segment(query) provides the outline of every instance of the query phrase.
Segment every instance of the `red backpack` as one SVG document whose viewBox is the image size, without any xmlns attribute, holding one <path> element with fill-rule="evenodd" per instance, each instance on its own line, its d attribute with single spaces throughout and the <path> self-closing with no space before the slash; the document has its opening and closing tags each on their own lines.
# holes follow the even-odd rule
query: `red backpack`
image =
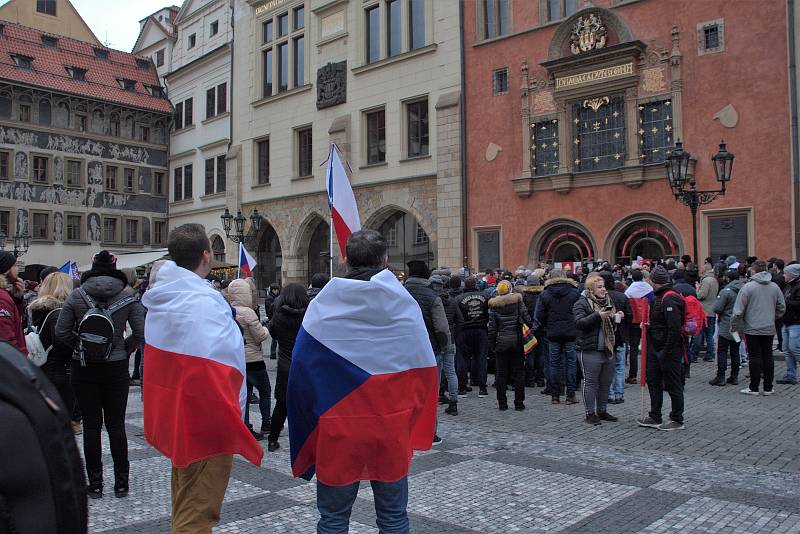
<svg viewBox="0 0 800 534">
<path fill-rule="evenodd" d="M 706 315 L 701 303 L 694 295 L 684 296 L 674 291 L 667 291 L 663 297 L 665 298 L 669 295 L 675 295 L 683 301 L 684 305 L 684 309 L 683 322 L 681 330 L 682 335 L 688 337 L 699 335 L 701 331 L 705 328 L 707 321 Z"/>
</svg>

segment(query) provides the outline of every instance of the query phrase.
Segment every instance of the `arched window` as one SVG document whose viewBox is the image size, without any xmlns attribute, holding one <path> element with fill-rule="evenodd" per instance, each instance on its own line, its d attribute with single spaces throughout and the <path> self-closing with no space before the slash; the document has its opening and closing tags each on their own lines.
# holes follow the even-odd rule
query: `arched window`
<svg viewBox="0 0 800 534">
<path fill-rule="evenodd" d="M 133 139 L 135 135 L 135 129 L 134 131 L 135 126 L 134 119 L 132 115 L 128 115 L 125 119 L 124 123 L 123 136 L 128 138 Z"/>
<path fill-rule="evenodd" d="M 119 114 L 115 113 L 112 113 L 110 118 L 109 129 L 109 136 L 119 137 L 121 133 L 121 124 Z"/>
<path fill-rule="evenodd" d="M 225 262 L 225 245 L 223 239 L 219 236 L 214 236 L 212 240 L 212 251 L 214 260 Z"/>
<path fill-rule="evenodd" d="M 632 263 L 640 257 L 647 260 L 656 260 L 670 258 L 677 258 L 680 254 L 678 243 L 671 229 L 664 224 L 656 220 L 648 220 L 644 219 L 631 223 L 620 232 L 615 244 L 614 250 L 616 257 L 616 262 L 624 264 Z"/>
<path fill-rule="evenodd" d="M 50 101 L 47 99 L 40 99 L 38 106 L 38 123 L 41 125 L 49 126 L 52 120 L 51 105 Z"/>
<path fill-rule="evenodd" d="M 387 253 L 389 257 L 389 268 L 396 273 L 405 273 L 408 261 L 419 260 L 426 262 L 429 266 L 435 265 L 435 258 L 436 244 L 432 242 L 427 233 L 417 219 L 411 214 L 398 209 L 389 214 L 378 228 L 378 232 L 383 236 L 387 244 Z"/>
<path fill-rule="evenodd" d="M 92 114 L 92 131 L 99 133 L 105 132 L 105 127 L 104 114 L 101 109 L 95 109 Z"/>
</svg>

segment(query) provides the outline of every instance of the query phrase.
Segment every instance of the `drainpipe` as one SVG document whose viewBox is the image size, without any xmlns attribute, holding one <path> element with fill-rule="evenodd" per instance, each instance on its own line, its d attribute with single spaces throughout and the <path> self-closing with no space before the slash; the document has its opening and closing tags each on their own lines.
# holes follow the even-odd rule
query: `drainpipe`
<svg viewBox="0 0 800 534">
<path fill-rule="evenodd" d="M 229 152 L 232 145 L 233 131 L 233 119 L 234 115 L 233 111 L 234 103 L 234 78 L 233 74 L 234 64 L 234 51 L 235 29 L 234 15 L 235 7 L 235 0 L 230 0 L 229 4 L 231 13 L 230 23 L 231 29 L 231 39 L 229 44 L 230 48 L 230 65 L 231 71 L 230 75 L 228 96 L 230 103 L 228 108 L 230 113 L 229 120 L 229 140 L 227 148 Z"/>
<path fill-rule="evenodd" d="M 797 257 L 800 252 L 800 244 L 797 227 L 800 211 L 798 192 L 800 185 L 800 140 L 798 136 L 798 106 L 797 95 L 798 89 L 797 80 L 795 18 L 795 0 L 787 0 L 787 12 L 789 59 L 790 98 L 791 133 L 792 153 L 792 171 L 793 175 L 792 184 L 793 214 L 793 257 Z"/>
<path fill-rule="evenodd" d="M 463 265 L 465 268 L 469 267 L 467 242 L 469 233 L 467 226 L 467 155 L 466 146 L 467 148 L 466 138 L 467 133 L 466 124 L 466 91 L 465 58 L 464 17 L 464 7 L 463 2 L 459 2 L 460 55 L 460 91 L 461 95 L 460 110 L 460 147 L 461 169 L 461 189 L 462 193 L 461 204 L 462 248 Z"/>
</svg>

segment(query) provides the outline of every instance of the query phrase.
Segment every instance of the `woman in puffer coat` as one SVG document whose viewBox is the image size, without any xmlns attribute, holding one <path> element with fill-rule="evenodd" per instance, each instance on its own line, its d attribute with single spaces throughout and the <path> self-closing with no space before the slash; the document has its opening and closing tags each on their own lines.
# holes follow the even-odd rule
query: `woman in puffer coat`
<svg viewBox="0 0 800 534">
<path fill-rule="evenodd" d="M 242 331 L 245 347 L 247 390 L 248 400 L 251 396 L 254 388 L 259 392 L 259 408 L 261 415 L 261 432 L 255 432 L 252 427 L 249 416 L 250 408 L 249 401 L 245 409 L 244 420 L 257 440 L 264 440 L 264 433 L 269 432 L 270 424 L 271 398 L 271 387 L 263 355 L 262 343 L 268 338 L 268 331 L 261 323 L 253 308 L 253 294 L 250 286 L 246 280 L 238 279 L 231 282 L 227 290 L 227 297 L 228 301 L 235 311 L 235 318 Z"/>
<path fill-rule="evenodd" d="M 518 293 L 511 293 L 511 283 L 505 279 L 497 285 L 497 295 L 488 301 L 489 311 L 489 320 L 488 331 L 490 348 L 494 351 L 496 359 L 496 374 L 495 381 L 497 394 L 498 406 L 501 411 L 508 410 L 506 387 L 509 379 L 513 380 L 515 395 L 514 401 L 515 409 L 519 411 L 524 410 L 525 390 L 524 354 L 522 346 L 522 323 L 531 326 L 531 318 L 523 303 L 522 295 Z"/>
<path fill-rule="evenodd" d="M 293 283 L 284 287 L 275 302 L 273 315 L 269 324 L 269 331 L 278 344 L 278 360 L 275 393 L 276 404 L 272 413 L 270 431 L 268 439 L 268 449 L 271 453 L 279 448 L 278 439 L 287 417 L 286 400 L 286 391 L 294 344 L 309 302 L 305 287 L 299 284 Z"/>
</svg>

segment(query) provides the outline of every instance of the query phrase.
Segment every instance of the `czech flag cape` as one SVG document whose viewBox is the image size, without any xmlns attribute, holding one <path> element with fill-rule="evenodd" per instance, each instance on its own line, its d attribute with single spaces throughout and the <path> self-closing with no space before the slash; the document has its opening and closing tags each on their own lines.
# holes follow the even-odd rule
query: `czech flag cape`
<svg viewBox="0 0 800 534">
<path fill-rule="evenodd" d="M 361 480 L 396 481 L 407 475 L 413 451 L 430 449 L 435 426 L 438 389 L 438 373 L 435 359 L 419 306 L 390 271 L 384 270 L 367 281 L 333 278 L 310 304 L 294 347 L 287 391 L 287 404 L 292 468 L 294 476 L 310 480 L 315 472 L 319 481 L 330 486 L 342 486 Z"/>
<path fill-rule="evenodd" d="M 175 467 L 181 468 L 211 457 L 229 454 L 240 454 L 256 465 L 260 465 L 264 451 L 243 423 L 242 412 L 246 402 L 244 345 L 241 333 L 224 298 L 204 280 L 168 260 L 157 272 L 156 282 L 141 298 L 146 309 L 143 391 L 145 437 L 152 446 L 170 459 Z"/>
</svg>

